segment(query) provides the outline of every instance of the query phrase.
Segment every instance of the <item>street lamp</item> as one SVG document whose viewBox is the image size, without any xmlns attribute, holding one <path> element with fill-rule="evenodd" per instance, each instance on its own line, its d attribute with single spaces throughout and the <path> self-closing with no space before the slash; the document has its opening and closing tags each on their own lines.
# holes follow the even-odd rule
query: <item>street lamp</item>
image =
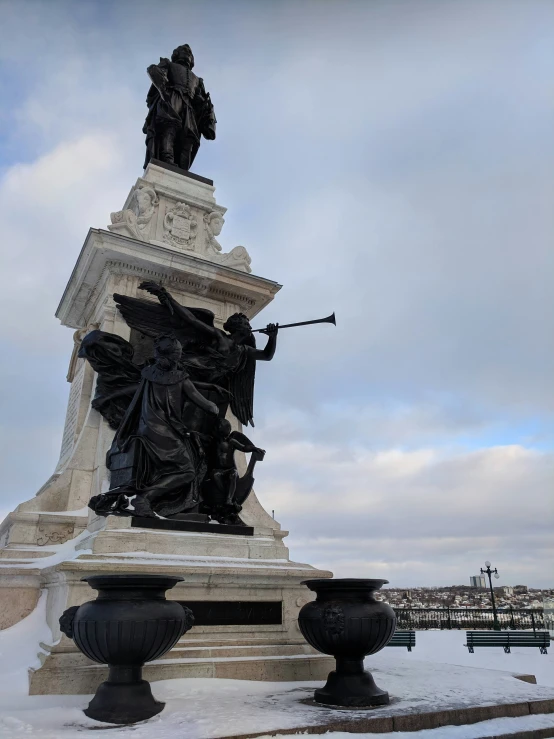
<svg viewBox="0 0 554 739">
<path fill-rule="evenodd" d="M 499 576 L 497 569 L 491 570 L 491 563 L 488 561 L 485 562 L 486 568 L 484 571 L 481 567 L 481 574 L 485 574 L 488 576 L 491 596 L 493 615 L 493 630 L 501 630 L 501 626 L 498 620 L 495 599 L 494 592 L 492 584 L 492 573 L 497 580 Z"/>
</svg>

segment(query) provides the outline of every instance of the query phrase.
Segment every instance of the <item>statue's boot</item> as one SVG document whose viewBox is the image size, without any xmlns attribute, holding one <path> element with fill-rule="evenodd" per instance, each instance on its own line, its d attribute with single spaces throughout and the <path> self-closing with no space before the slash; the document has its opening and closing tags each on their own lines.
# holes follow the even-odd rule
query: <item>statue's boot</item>
<svg viewBox="0 0 554 739">
<path fill-rule="evenodd" d="M 176 129 L 170 126 L 165 128 L 161 136 L 160 141 L 159 154 L 161 161 L 170 164 L 174 164 L 174 155 L 175 147 Z"/>
<path fill-rule="evenodd" d="M 185 138 L 183 142 L 182 150 L 179 159 L 179 164 L 180 168 L 189 171 L 193 161 L 194 157 L 194 146 L 195 142 L 194 139 L 189 138 Z"/>
</svg>

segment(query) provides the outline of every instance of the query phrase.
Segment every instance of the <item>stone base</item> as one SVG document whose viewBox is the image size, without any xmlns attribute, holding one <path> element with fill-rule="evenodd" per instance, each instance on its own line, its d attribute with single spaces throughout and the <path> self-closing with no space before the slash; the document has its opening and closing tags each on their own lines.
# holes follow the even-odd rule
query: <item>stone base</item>
<svg viewBox="0 0 554 739">
<path fill-rule="evenodd" d="M 260 731 L 255 733 L 221 735 L 218 739 L 253 739 L 257 737 L 309 734 L 320 735 L 333 732 L 353 734 L 377 734 L 397 732 L 412 732 L 435 729 L 443 727 L 478 724 L 498 718 L 517 718 L 542 713 L 554 713 L 554 700 L 533 702 L 524 704 L 498 704 L 485 707 L 471 706 L 456 710 L 409 712 L 393 716 L 380 718 L 369 713 L 365 716 L 350 716 L 343 711 L 341 715 L 323 717 L 320 723 Z M 554 728 L 509 732 L 499 735 L 494 729 L 490 729 L 484 724 L 480 738 L 485 739 L 543 739 L 554 736 Z M 495 731 L 493 737 L 488 731 Z"/>
<path fill-rule="evenodd" d="M 154 158 L 152 158 L 149 163 L 163 169 L 174 172 L 184 177 L 213 186 L 213 180 L 210 179 L 183 169 L 173 164 L 170 164 Z"/>
<path fill-rule="evenodd" d="M 88 511 L 71 511 L 49 512 L 17 510 L 8 515 L 1 524 L 1 528 L 4 533 L 3 540 L 0 546 L 0 560 L 10 560 L 10 564 L 21 563 L 29 563 L 33 560 L 49 556 L 55 551 L 54 547 L 76 537 L 86 529 L 88 521 Z"/>
<path fill-rule="evenodd" d="M 1 567 L 0 588 L 0 597 L 2 605 L 0 612 L 0 629 L 4 629 L 14 625 L 31 613 L 37 605 L 40 593 L 40 570 L 23 566 L 11 562 Z"/>
<path fill-rule="evenodd" d="M 288 682 L 324 680 L 334 664 L 334 660 L 317 654 L 303 654 L 303 645 L 288 644 L 275 645 L 269 643 L 245 650 L 240 645 L 228 650 L 207 647 L 205 656 L 192 657 L 179 655 L 187 654 L 187 648 L 181 645 L 166 655 L 164 659 L 149 663 L 143 669 L 143 677 L 150 682 L 180 678 L 216 678 L 278 682 Z M 30 672 L 30 695 L 43 694 L 92 694 L 103 681 L 108 679 L 108 667 L 92 664 L 88 660 L 72 657 L 64 659 L 52 654 L 53 660 L 48 659 L 42 668 Z"/>
<path fill-rule="evenodd" d="M 254 532 L 253 527 L 242 525 L 219 524 L 215 523 L 186 520 L 175 518 L 170 519 L 166 518 L 162 519 L 156 518 L 147 519 L 131 518 L 131 526 L 135 528 L 142 528 L 165 531 L 187 531 L 199 533 L 221 534 L 225 534 L 247 536 L 253 536 Z"/>
<path fill-rule="evenodd" d="M 109 573 L 172 574 L 185 578 L 167 594 L 169 598 L 186 603 L 197 615 L 197 623 L 165 657 L 144 667 L 144 678 L 149 681 L 188 677 L 219 677 L 250 680 L 290 681 L 324 680 L 334 665 L 334 660 L 317 654 L 302 638 L 297 621 L 300 608 L 314 596 L 301 581 L 332 574 L 290 560 L 282 539 L 286 532 L 254 525 L 251 535 L 191 531 L 170 531 L 137 527 L 137 519 L 109 517 L 91 522 L 88 536 L 82 537 L 77 546 L 77 557 L 42 570 L 41 583 L 48 590 L 47 616 L 55 644 L 42 646 L 48 651 L 41 668 L 30 672 L 30 694 L 92 694 L 107 675 L 107 668 L 91 662 L 78 651 L 73 641 L 60 633 L 58 619 L 66 608 L 94 599 L 97 594 L 81 579 L 86 576 Z M 217 525 L 200 524 L 200 528 L 219 529 Z"/>
</svg>

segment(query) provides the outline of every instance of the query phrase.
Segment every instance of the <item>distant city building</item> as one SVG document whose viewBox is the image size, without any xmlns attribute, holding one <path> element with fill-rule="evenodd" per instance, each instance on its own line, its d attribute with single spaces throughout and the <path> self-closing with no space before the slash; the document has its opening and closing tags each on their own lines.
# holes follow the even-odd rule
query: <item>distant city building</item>
<svg viewBox="0 0 554 739">
<path fill-rule="evenodd" d="M 518 585 L 514 586 L 514 592 L 518 594 L 524 594 L 528 593 L 528 586 L 522 585 Z"/>
<path fill-rule="evenodd" d="M 461 585 L 445 587 L 400 589 L 388 588 L 382 592 L 382 598 L 395 608 L 444 608 L 448 607 L 453 609 L 490 608 L 490 593 L 478 583 L 478 587 Z M 513 593 L 509 594 L 510 588 L 495 588 L 499 607 L 504 608 L 511 607 L 515 610 L 530 609 L 542 610 L 543 601 L 549 600 L 548 609 L 552 619 L 550 628 L 554 629 L 554 608 L 550 603 L 554 603 L 554 588 L 539 589 L 525 587 L 525 592 L 519 592 L 517 587 L 513 587 Z"/>
<path fill-rule="evenodd" d="M 510 596 L 514 595 L 514 588 L 509 586 L 504 586 L 498 589 L 504 596 Z"/>
<path fill-rule="evenodd" d="M 486 579 L 484 575 L 479 575 L 475 576 L 470 576 L 470 586 L 477 588 L 486 588 L 487 584 Z"/>
</svg>

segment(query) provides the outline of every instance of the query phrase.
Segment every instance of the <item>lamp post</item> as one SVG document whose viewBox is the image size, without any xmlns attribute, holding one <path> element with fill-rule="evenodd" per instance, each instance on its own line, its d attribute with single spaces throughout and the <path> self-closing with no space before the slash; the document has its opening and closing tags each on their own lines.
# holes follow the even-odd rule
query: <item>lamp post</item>
<svg viewBox="0 0 554 739">
<path fill-rule="evenodd" d="M 481 574 L 485 574 L 488 576 L 491 596 L 493 615 L 493 630 L 501 630 L 500 624 L 498 620 L 495 599 L 492 583 L 492 573 L 497 580 L 499 576 L 497 569 L 491 570 L 491 563 L 488 561 L 485 562 L 486 568 L 484 571 L 481 567 Z"/>
</svg>

